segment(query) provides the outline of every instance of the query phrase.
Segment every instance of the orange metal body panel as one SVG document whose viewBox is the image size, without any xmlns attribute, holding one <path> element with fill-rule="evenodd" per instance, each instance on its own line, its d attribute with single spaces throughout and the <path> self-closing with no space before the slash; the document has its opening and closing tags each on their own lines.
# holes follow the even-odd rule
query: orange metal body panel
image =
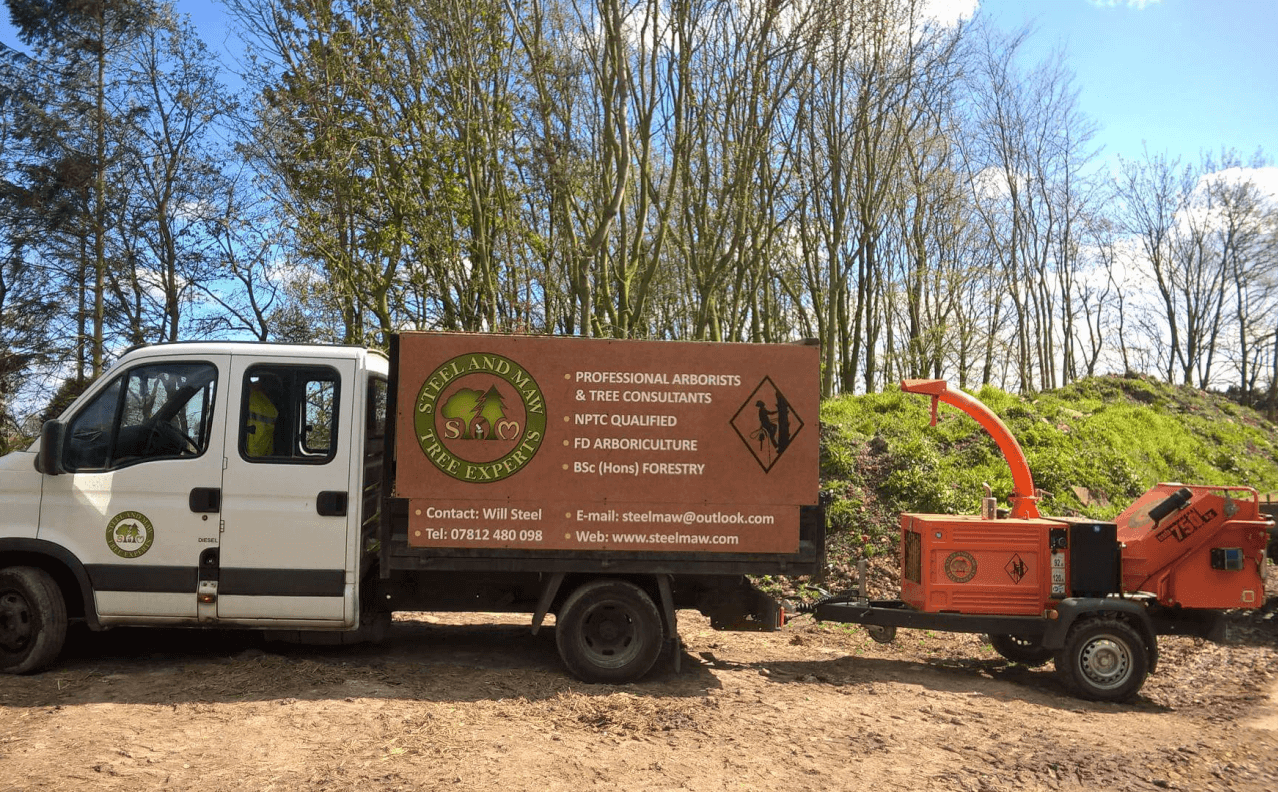
<svg viewBox="0 0 1278 792">
<path fill-rule="evenodd" d="M 1049 530 L 1061 527 L 1061 523 L 1043 519 L 1014 519 L 986 520 L 976 516 L 913 514 L 901 514 L 902 540 L 902 600 L 920 611 L 996 615 L 1040 615 L 1047 606 L 1051 589 Z"/>
<path fill-rule="evenodd" d="M 1128 592 L 1145 591 L 1156 595 L 1162 605 L 1214 609 L 1260 606 L 1264 597 L 1262 570 L 1268 523 L 1260 513 L 1256 491 L 1251 488 L 1191 486 L 1193 497 L 1185 507 L 1155 523 L 1149 516 L 1150 509 L 1184 486 L 1179 484 L 1159 484 L 1141 497 L 1117 518 L 1119 542 L 1123 543 L 1123 589 Z M 1244 555 L 1244 570 L 1212 569 L 1211 552 L 1213 548 L 1241 548 Z"/>
</svg>

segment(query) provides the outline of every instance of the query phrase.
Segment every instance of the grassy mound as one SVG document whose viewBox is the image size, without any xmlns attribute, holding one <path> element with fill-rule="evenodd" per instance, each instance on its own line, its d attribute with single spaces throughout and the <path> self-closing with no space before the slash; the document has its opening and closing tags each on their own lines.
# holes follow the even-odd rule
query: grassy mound
<svg viewBox="0 0 1278 792">
<path fill-rule="evenodd" d="M 1046 514 L 1112 518 L 1153 484 L 1163 481 L 1254 487 L 1264 493 L 1278 491 L 1278 443 L 1275 426 L 1253 411 L 1214 394 L 1139 378 L 1104 377 L 1084 380 L 1058 390 L 1021 398 L 988 386 L 974 394 L 1004 420 L 1025 451 L 1037 487 L 1047 493 L 1039 507 Z M 893 390 L 884 393 L 835 399 L 822 405 L 822 487 L 833 496 L 829 517 L 832 555 L 895 555 L 899 512 L 978 513 L 984 482 L 988 482 L 1004 507 L 1013 488 L 1010 473 L 996 444 L 972 418 L 952 407 L 940 405 L 938 426 L 930 427 L 930 398 Z"/>
</svg>

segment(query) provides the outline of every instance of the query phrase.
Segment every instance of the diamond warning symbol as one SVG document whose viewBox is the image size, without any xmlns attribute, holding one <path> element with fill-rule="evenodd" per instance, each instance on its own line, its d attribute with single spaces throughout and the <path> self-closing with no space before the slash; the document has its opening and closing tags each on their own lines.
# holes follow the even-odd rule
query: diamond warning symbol
<svg viewBox="0 0 1278 792">
<path fill-rule="evenodd" d="M 1005 566 L 1005 570 L 1009 575 L 1014 583 L 1019 583 L 1025 576 L 1028 570 L 1027 566 L 1018 554 L 1014 554 L 1013 556 Z"/>
<path fill-rule="evenodd" d="M 770 378 L 765 376 L 738 410 L 731 421 L 731 425 L 764 471 L 769 472 L 804 426 L 804 422 Z"/>
</svg>

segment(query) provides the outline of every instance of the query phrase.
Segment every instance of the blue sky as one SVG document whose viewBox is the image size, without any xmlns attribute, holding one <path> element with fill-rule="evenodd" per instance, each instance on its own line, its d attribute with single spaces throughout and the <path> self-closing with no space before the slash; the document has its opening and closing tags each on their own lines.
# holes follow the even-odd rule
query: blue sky
<svg viewBox="0 0 1278 792">
<path fill-rule="evenodd" d="M 1218 153 L 1221 147 L 1236 149 L 1245 158 L 1261 146 L 1270 157 L 1278 157 L 1278 0 L 1162 0 L 1158 2 L 1095 2 L 1091 0 L 981 0 L 982 9 L 1005 31 L 1032 24 L 1031 52 L 1041 58 L 1060 44 L 1066 48 L 1068 65 L 1075 71 L 1081 109 L 1100 126 L 1096 141 L 1104 146 L 1103 158 L 1139 157 L 1146 142 L 1150 151 L 1195 161 L 1203 149 Z"/>
<path fill-rule="evenodd" d="M 1075 72 L 1081 107 L 1099 126 L 1096 142 L 1104 147 L 1102 158 L 1112 164 L 1115 156 L 1139 157 L 1145 143 L 1151 151 L 1196 161 L 1201 151 L 1234 148 L 1245 158 L 1261 146 L 1270 157 L 1278 157 L 1278 0 L 980 0 L 981 9 L 1004 31 L 1030 24 L 1035 29 L 1027 53 L 1034 58 L 1044 57 L 1056 46 L 1065 46 L 1068 66 Z M 226 25 L 222 5 L 211 0 L 178 0 L 178 8 L 192 15 L 207 45 L 230 63 L 239 49 Z M 5 12 L 0 20 L 0 42 L 18 46 Z M 941 6 L 971 7 L 973 0 L 931 0 Z"/>
</svg>

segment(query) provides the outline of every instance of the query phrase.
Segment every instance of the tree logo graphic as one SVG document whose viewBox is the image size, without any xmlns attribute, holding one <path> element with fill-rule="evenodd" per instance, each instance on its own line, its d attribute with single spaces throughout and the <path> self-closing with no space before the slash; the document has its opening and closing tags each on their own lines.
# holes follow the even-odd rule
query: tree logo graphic
<svg viewBox="0 0 1278 792">
<path fill-rule="evenodd" d="M 118 514 L 109 521 L 105 534 L 106 542 L 113 553 L 124 558 L 136 558 L 146 553 L 154 543 L 155 533 L 152 523 L 144 514 L 134 511 L 126 511 Z"/>
<path fill-rule="evenodd" d="M 522 366 L 503 356 L 470 352 L 452 359 L 435 369 L 422 385 L 414 409 L 414 425 L 421 450 L 440 471 L 456 479 L 468 482 L 492 482 L 509 477 L 528 464 L 540 446 L 546 427 L 545 401 L 539 386 Z"/>
<path fill-rule="evenodd" d="M 518 422 L 507 419 L 506 408 L 502 394 L 496 384 L 491 384 L 486 392 L 463 387 L 452 393 L 442 408 L 441 413 L 445 420 L 444 435 L 446 439 L 490 440 L 511 439 L 519 428 Z"/>
</svg>

